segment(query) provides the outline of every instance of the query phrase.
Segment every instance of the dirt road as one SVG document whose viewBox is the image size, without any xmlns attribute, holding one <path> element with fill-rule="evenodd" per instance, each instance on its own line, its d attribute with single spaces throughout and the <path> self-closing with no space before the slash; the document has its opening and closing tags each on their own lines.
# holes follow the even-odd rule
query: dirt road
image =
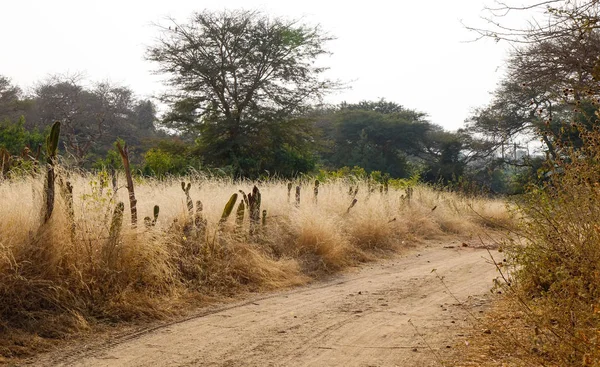
<svg viewBox="0 0 600 367">
<path fill-rule="evenodd" d="M 496 275 L 494 266 L 487 260 L 486 250 L 462 247 L 458 241 L 451 249 L 440 244 L 412 250 L 395 259 L 367 266 L 359 271 L 342 275 L 326 282 L 288 291 L 265 295 L 245 302 L 210 310 L 194 318 L 123 336 L 102 345 L 78 347 L 74 350 L 50 354 L 34 362 L 38 365 L 101 366 L 393 366 L 439 366 L 439 357 L 444 358 L 460 339 L 460 328 L 466 324 L 467 313 L 446 288 L 457 298 L 469 304 L 470 311 L 477 313 L 481 307 Z M 444 277 L 443 283 L 436 275 Z"/>
</svg>

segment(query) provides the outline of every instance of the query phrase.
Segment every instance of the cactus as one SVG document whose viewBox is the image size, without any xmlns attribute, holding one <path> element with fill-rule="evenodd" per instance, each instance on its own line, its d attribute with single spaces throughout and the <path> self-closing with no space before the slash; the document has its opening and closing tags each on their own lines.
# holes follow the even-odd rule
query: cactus
<svg viewBox="0 0 600 367">
<path fill-rule="evenodd" d="M 121 156 L 125 170 L 127 181 L 127 187 L 129 195 L 130 208 L 131 214 L 131 222 L 134 227 L 137 223 L 137 201 L 135 197 L 134 187 L 131 172 L 128 149 L 127 145 L 122 146 L 120 142 L 117 140 L 116 145 Z"/>
<path fill-rule="evenodd" d="M 199 237 L 204 237 L 204 236 L 206 229 L 207 223 L 207 219 L 203 218 L 202 212 L 203 210 L 203 206 L 202 202 L 200 200 L 196 201 L 196 212 L 194 220 L 194 225 L 195 225 L 198 236 Z"/>
<path fill-rule="evenodd" d="M 348 208 L 346 213 L 348 214 L 353 207 L 354 207 L 358 200 L 355 198 L 354 198 L 351 203 L 349 207 Z"/>
<path fill-rule="evenodd" d="M 190 195 L 191 183 L 188 183 L 186 187 L 185 182 L 181 182 L 181 186 L 186 196 L 186 200 L 188 212 L 191 217 L 193 214 L 193 202 Z"/>
<path fill-rule="evenodd" d="M 70 181 L 66 181 L 66 183 L 59 179 L 60 184 L 61 192 L 66 205 L 67 217 L 70 224 L 70 231 L 71 241 L 74 242 L 75 236 L 75 228 L 76 230 L 75 223 L 74 209 L 73 198 L 73 187 Z"/>
<path fill-rule="evenodd" d="M 109 231 L 109 235 L 108 244 L 112 246 L 116 245 L 121 233 L 123 221 L 124 207 L 124 202 L 118 202 L 113 212 L 111 224 Z"/>
<path fill-rule="evenodd" d="M 248 199 L 249 206 L 250 226 L 250 234 L 254 234 L 256 232 L 256 228 L 260 220 L 261 193 L 257 186 L 254 186 L 252 192 L 247 195 Z"/>
<path fill-rule="evenodd" d="M 288 192 L 287 201 L 289 204 L 291 196 L 291 191 L 293 186 L 292 182 L 289 182 L 287 186 Z"/>
<path fill-rule="evenodd" d="M 408 187 L 406 190 L 406 198 L 409 204 L 410 204 L 413 194 L 414 189 L 412 188 L 414 187 Z"/>
<path fill-rule="evenodd" d="M 315 206 L 318 202 L 318 196 L 320 183 L 319 180 L 315 180 L 314 189 L 314 200 Z"/>
<path fill-rule="evenodd" d="M 242 194 L 242 198 L 247 208 L 248 207 L 249 209 L 249 203 L 248 198 L 244 191 L 242 190 L 240 190 L 238 191 Z"/>
<path fill-rule="evenodd" d="M 118 184 L 116 170 L 111 165 L 109 172 L 109 173 L 111 177 L 111 181 L 113 193 L 113 195 L 115 195 L 118 189 Z"/>
<path fill-rule="evenodd" d="M 113 251 L 118 244 L 119 239 L 121 235 L 122 226 L 123 224 L 124 206 L 124 202 L 118 202 L 114 210 L 109 231 L 109 235 L 108 240 L 104 246 L 102 250 L 102 257 L 110 267 L 114 256 L 112 256 Z"/>
<path fill-rule="evenodd" d="M 238 194 L 234 193 L 226 204 L 223 211 L 221 218 L 218 225 L 222 225 L 226 222 L 234 208 L 235 204 L 237 201 Z"/>
<path fill-rule="evenodd" d="M 300 205 L 300 200 L 301 190 L 300 186 L 296 186 L 296 191 L 295 198 L 296 202 L 295 203 L 296 207 L 299 207 Z"/>
<path fill-rule="evenodd" d="M 58 148 L 58 143 L 60 132 L 60 122 L 56 121 L 53 125 L 50 133 L 46 140 L 47 173 L 44 191 L 45 205 L 43 215 L 44 223 L 47 223 L 51 216 L 54 208 L 55 188 L 55 175 L 56 155 Z"/>
<path fill-rule="evenodd" d="M 236 213 L 236 224 L 238 228 L 241 228 L 242 227 L 245 214 L 245 209 L 244 200 L 241 200 Z"/>
<path fill-rule="evenodd" d="M 160 207 L 157 205 L 155 205 L 153 209 L 153 217 L 152 224 L 155 225 L 157 221 L 160 210 Z"/>
<path fill-rule="evenodd" d="M 158 205 L 155 205 L 153 209 L 153 218 L 151 218 L 148 216 L 147 215 L 144 219 L 144 224 L 145 224 L 147 228 L 155 226 L 157 221 L 160 209 Z"/>
<path fill-rule="evenodd" d="M 267 210 L 263 210 L 262 213 L 262 223 L 263 227 L 266 226 L 266 220 L 267 214 Z"/>
</svg>

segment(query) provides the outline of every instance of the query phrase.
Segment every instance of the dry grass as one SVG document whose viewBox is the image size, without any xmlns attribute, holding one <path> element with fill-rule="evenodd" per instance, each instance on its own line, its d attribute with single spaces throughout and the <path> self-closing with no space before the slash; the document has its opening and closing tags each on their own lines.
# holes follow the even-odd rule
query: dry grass
<svg viewBox="0 0 600 367">
<path fill-rule="evenodd" d="M 447 234 L 469 235 L 480 228 L 494 222 L 509 223 L 507 212 L 501 202 L 467 198 L 449 193 L 440 193 L 426 187 L 417 187 L 411 201 L 403 199 L 404 190 L 391 190 L 388 194 L 368 193 L 366 183 L 360 185 L 357 204 L 348 211 L 352 198 L 347 194 L 349 185 L 344 180 L 322 184 L 316 204 L 309 184 L 304 182 L 300 206 L 296 206 L 293 191 L 289 201 L 286 184 L 282 182 L 238 182 L 192 178 L 191 198 L 203 202 L 203 216 L 207 221 L 206 232 L 198 231 L 187 211 L 186 200 L 179 181 L 142 180 L 135 183 L 139 217 L 152 216 L 153 205 L 161 206 L 156 226 L 147 228 L 141 223 L 136 229 L 129 226 L 129 211 L 126 189 L 120 188 L 115 198 L 96 176 L 73 175 L 70 179 L 74 187 L 74 226 L 69 218 L 66 201 L 57 194 L 57 206 L 49 223 L 42 225 L 40 218 L 42 178 L 25 178 L 0 182 L 0 219 L 0 304 L 0 357 L 20 357 L 46 346 L 46 341 L 93 328 L 97 322 L 112 322 L 167 317 L 190 305 L 199 294 L 215 297 L 230 297 L 244 292 L 269 290 L 303 284 L 319 276 L 401 250 L 403 244 Z M 253 235 L 249 234 L 248 211 L 242 227 L 235 224 L 235 211 L 223 226 L 218 225 L 225 204 L 231 195 L 241 189 L 248 192 L 256 184 L 262 192 L 262 208 L 268 211 L 266 223 Z M 113 212 L 117 201 L 125 202 L 124 229 L 112 241 L 109 235 Z"/>
<path fill-rule="evenodd" d="M 597 165 L 600 160 L 600 130 L 579 130 L 582 146 L 576 149 L 561 145 L 560 160 L 551 163 L 551 173 L 543 184 L 532 188 L 518 202 L 519 211 L 524 219 L 516 235 L 505 241 L 503 246 L 506 251 L 507 267 L 502 267 L 506 278 L 499 286 L 506 296 L 501 302 L 503 309 L 493 311 L 487 321 L 493 331 L 490 336 L 476 342 L 487 347 L 487 355 L 494 359 L 505 354 L 506 365 L 583 366 L 600 366 L 600 205 L 600 172 Z"/>
</svg>

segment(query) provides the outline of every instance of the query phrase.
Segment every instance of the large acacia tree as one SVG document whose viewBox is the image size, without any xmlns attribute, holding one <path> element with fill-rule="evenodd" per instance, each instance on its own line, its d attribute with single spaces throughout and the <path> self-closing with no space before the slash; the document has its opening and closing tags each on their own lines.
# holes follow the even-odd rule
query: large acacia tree
<svg viewBox="0 0 600 367">
<path fill-rule="evenodd" d="M 309 104 L 319 100 L 335 83 L 320 77 L 326 69 L 317 65 L 317 58 L 328 53 L 323 46 L 330 38 L 316 26 L 307 26 L 296 21 L 270 17 L 257 11 L 230 11 L 214 12 L 207 10 L 194 14 L 188 23 L 181 24 L 172 19 L 170 25 L 160 27 L 161 35 L 156 44 L 148 49 L 147 58 L 158 63 L 158 73 L 168 75 L 168 84 L 172 89 L 163 97 L 172 107 L 165 117 L 165 123 L 172 128 L 196 136 L 206 163 L 217 165 L 234 165 L 243 176 L 269 168 L 268 162 L 273 160 L 273 152 L 279 152 L 285 144 L 288 150 L 304 149 L 300 146 L 310 142 L 310 122 L 300 118 Z"/>
</svg>

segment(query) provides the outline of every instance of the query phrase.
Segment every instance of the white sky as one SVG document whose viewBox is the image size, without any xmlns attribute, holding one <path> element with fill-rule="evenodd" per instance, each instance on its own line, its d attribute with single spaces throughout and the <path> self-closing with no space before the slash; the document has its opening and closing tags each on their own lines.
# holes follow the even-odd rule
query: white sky
<svg viewBox="0 0 600 367">
<path fill-rule="evenodd" d="M 327 97 L 326 102 L 373 100 L 381 97 L 429 114 L 431 121 L 451 130 L 461 127 L 472 108 L 485 105 L 501 76 L 507 46 L 489 40 L 467 43 L 476 36 L 463 28 L 459 20 L 477 25 L 485 2 L 481 0 L 395 0 L 347 1 L 221 0 L 217 1 L 167 0 L 128 1 L 38 0 L 0 0 L 0 51 L 0 74 L 8 77 L 25 90 L 50 74 L 83 72 L 90 81 L 108 80 L 131 88 L 142 97 L 157 95 L 162 89 L 160 77 L 150 74 L 155 65 L 144 60 L 145 47 L 152 44 L 159 32 L 151 23 L 167 23 L 165 17 L 170 16 L 185 22 L 194 10 L 230 8 L 258 9 L 270 14 L 292 18 L 302 17 L 307 24 L 320 24 L 322 28 L 337 39 L 329 43 L 327 48 L 334 54 L 323 62 L 330 67 L 328 77 L 348 82 L 352 88 Z"/>
</svg>

